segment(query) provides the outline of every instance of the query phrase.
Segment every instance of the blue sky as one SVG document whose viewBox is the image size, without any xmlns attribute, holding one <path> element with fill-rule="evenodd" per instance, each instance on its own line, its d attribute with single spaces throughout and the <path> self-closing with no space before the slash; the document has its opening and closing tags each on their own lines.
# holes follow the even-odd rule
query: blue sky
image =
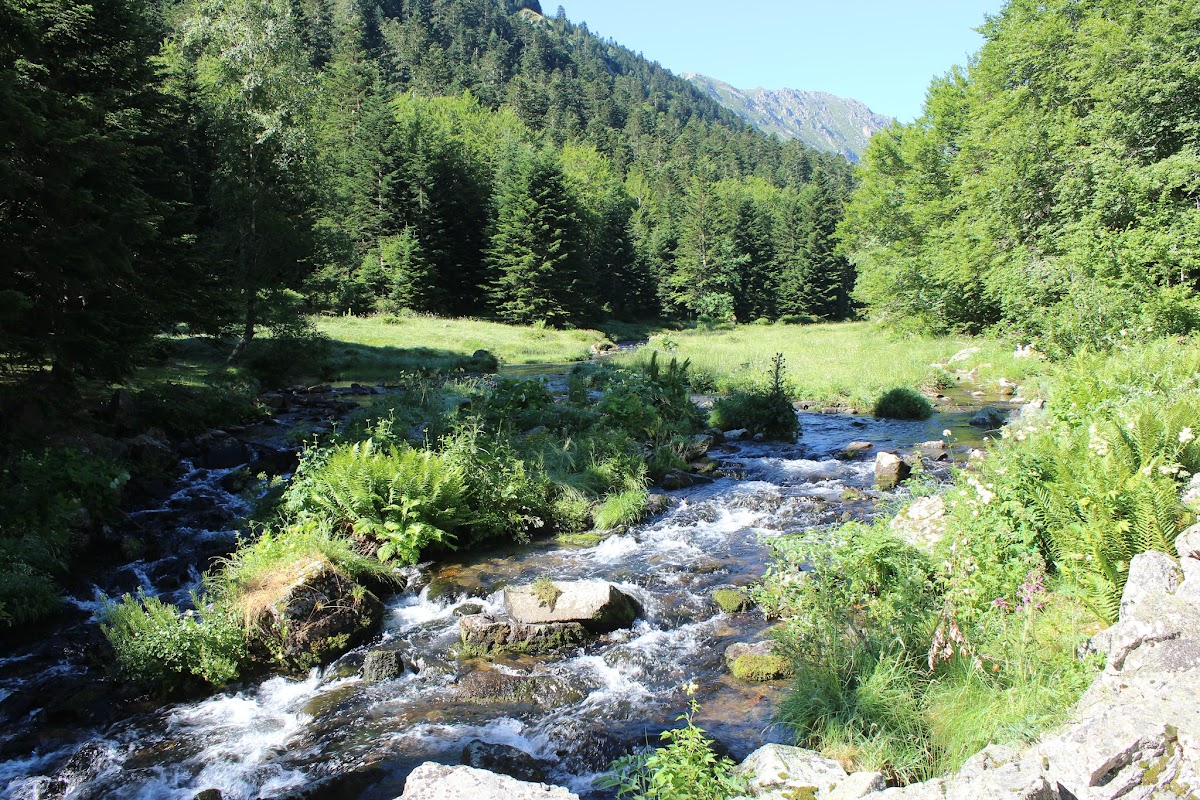
<svg viewBox="0 0 1200 800">
<path fill-rule="evenodd" d="M 907 121 L 917 117 L 930 79 L 947 71 L 953 64 L 964 64 L 983 42 L 974 29 L 1004 6 L 1003 0 L 776 0 L 540 0 L 545 13 L 552 16 L 560 3 L 573 23 L 586 22 L 591 31 L 642 53 L 675 73 L 697 71 L 739 87 L 790 88 L 825 91 L 862 100 L 875 111 Z"/>
</svg>

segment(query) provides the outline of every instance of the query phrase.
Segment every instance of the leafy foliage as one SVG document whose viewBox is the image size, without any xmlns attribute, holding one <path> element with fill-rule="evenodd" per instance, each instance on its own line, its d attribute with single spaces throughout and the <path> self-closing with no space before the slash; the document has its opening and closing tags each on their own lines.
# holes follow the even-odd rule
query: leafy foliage
<svg viewBox="0 0 1200 800">
<path fill-rule="evenodd" d="M 247 634 L 234 618 L 221 610 L 213 608 L 185 612 L 152 596 L 126 594 L 120 601 L 107 603 L 103 612 L 102 629 L 114 650 L 118 664 L 125 675 L 167 694 L 194 686 L 199 681 L 219 687 L 236 678 L 247 655 Z"/>
<path fill-rule="evenodd" d="M 1128 0 L 1081 4 L 1065 0 L 1012 0 L 982 27 L 986 44 L 967 69 L 955 69 L 930 84 L 922 117 L 908 125 L 895 125 L 875 136 L 867 151 L 861 185 L 850 202 L 838 235 L 860 275 L 856 294 L 876 316 L 935 330 L 978 330 L 992 325 L 1037 338 L 1052 355 L 1189 330 L 1196 324 L 1194 243 L 1197 139 L 1188 99 L 1200 94 L 1200 77 L 1186 55 L 1198 39 L 1191 17 L 1177 3 Z"/>
</svg>

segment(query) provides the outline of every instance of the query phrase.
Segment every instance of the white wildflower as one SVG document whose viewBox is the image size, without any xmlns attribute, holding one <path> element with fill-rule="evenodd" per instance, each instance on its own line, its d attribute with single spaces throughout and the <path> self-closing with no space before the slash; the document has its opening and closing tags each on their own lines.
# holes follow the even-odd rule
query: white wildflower
<svg viewBox="0 0 1200 800">
<path fill-rule="evenodd" d="M 1185 427 L 1178 433 L 1178 440 L 1180 444 L 1187 444 L 1196 438 L 1192 428 L 1190 427 Z"/>
</svg>

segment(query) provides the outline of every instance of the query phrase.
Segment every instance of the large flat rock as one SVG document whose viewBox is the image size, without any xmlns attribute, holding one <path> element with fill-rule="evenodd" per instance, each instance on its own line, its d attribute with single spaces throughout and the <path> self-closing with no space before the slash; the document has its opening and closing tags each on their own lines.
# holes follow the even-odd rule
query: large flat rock
<svg viewBox="0 0 1200 800">
<path fill-rule="evenodd" d="M 630 626 L 641 612 L 638 602 L 612 584 L 601 580 L 553 582 L 553 590 L 546 586 L 530 585 L 506 588 L 504 594 L 507 613 L 518 622 L 526 625 L 556 623 L 578 623 L 593 633 L 603 633 Z"/>
<path fill-rule="evenodd" d="M 467 766 L 450 766 L 428 762 L 421 765 L 408 776 L 404 792 L 399 800 L 579 800 L 578 796 L 565 788 L 518 780 L 514 778 Z"/>
</svg>

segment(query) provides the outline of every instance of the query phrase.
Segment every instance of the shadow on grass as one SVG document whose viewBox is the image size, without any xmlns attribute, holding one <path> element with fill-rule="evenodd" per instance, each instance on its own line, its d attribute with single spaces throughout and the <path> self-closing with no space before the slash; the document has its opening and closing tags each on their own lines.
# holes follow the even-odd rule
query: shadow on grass
<svg viewBox="0 0 1200 800">
<path fill-rule="evenodd" d="M 426 347 L 403 348 L 390 346 L 371 346 L 334 340 L 329 343 L 331 351 L 326 366 L 326 379 L 367 383 L 390 382 L 405 374 L 447 374 L 457 372 L 492 373 L 498 369 L 498 359 L 488 351 L 477 351 L 476 355 Z"/>
</svg>

